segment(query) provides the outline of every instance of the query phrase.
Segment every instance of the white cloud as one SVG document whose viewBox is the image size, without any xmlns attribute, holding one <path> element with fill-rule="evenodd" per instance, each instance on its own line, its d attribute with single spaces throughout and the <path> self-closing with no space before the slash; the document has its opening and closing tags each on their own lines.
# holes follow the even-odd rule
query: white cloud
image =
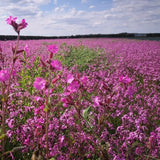
<svg viewBox="0 0 160 160">
<path fill-rule="evenodd" d="M 24 17 L 28 17 L 32 16 L 41 15 L 42 11 L 40 10 L 38 6 L 41 4 L 48 3 L 51 1 L 49 0 L 37 0 L 39 1 L 33 0 L 23 0 L 19 1 L 17 0 L 13 1 L 9 0 L 4 1 L 0 2 L 0 7 L 1 15 L 6 15 L 7 17 L 11 15 L 14 16 L 21 17 L 19 18 Z"/>
<path fill-rule="evenodd" d="M 22 1 L 18 1 L 18 3 L 23 3 L 23 4 L 27 3 L 38 4 L 38 5 L 47 4 L 52 1 L 50 0 L 20 0 Z M 9 0 L 12 2 L 14 1 Z"/>
<path fill-rule="evenodd" d="M 93 5 L 89 6 L 90 9 L 95 8 L 95 7 L 96 6 Z"/>
<path fill-rule="evenodd" d="M 53 10 L 56 12 L 60 10 L 60 9 L 61 8 L 57 7 Z"/>
<path fill-rule="evenodd" d="M 56 12 L 63 12 L 65 10 L 66 6 L 67 5 L 64 5 L 57 7 L 53 10 Z"/>
<path fill-rule="evenodd" d="M 156 27 L 157 24 L 160 25 L 160 21 L 159 17 L 160 13 L 159 7 L 160 9 L 160 1 L 158 0 L 151 0 L 153 1 L 147 0 L 140 1 L 138 0 L 123 0 L 119 1 L 117 0 L 113 0 L 115 1 L 114 6 L 111 10 L 110 14 L 107 15 L 106 13 L 105 17 L 110 21 L 115 21 L 119 22 L 119 24 L 125 23 L 127 27 L 126 28 L 127 31 L 130 32 L 134 32 L 138 30 L 140 32 L 154 32 L 154 30 L 155 28 L 157 32 L 160 32 L 160 29 L 158 29 L 158 26 Z"/>
<path fill-rule="evenodd" d="M 83 10 L 79 10 L 76 8 L 69 8 L 69 5 L 65 5 L 57 6 L 50 11 L 44 11 L 40 10 L 39 6 L 50 2 L 50 0 L 18 0 L 10 1 L 12 0 L 0 1 L 0 33 L 9 34 L 15 34 L 11 27 L 7 26 L 5 20 L 9 15 L 17 16 L 21 21 L 21 18 L 25 18 L 28 23 L 27 29 L 22 30 L 22 34 L 27 35 L 35 35 L 58 36 L 68 35 L 100 33 L 105 34 L 111 33 L 130 32 L 160 32 L 160 21 L 159 17 L 160 13 L 160 1 L 158 0 L 123 0 L 113 0 L 113 6 L 111 9 L 99 11 L 94 11 L 93 5 L 88 7 L 93 9 L 88 11 Z M 85 0 L 80 0 L 84 3 L 88 1 Z"/>
</svg>

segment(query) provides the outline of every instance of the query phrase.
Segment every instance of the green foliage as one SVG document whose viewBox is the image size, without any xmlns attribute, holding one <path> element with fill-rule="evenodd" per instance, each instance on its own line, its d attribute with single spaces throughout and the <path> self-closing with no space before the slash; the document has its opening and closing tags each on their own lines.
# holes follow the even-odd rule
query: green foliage
<svg viewBox="0 0 160 160">
<path fill-rule="evenodd" d="M 60 52 L 62 53 L 60 54 L 64 54 L 63 59 L 62 56 L 58 55 L 57 57 L 60 61 L 61 59 L 62 64 L 68 67 L 68 69 L 69 69 L 75 65 L 79 66 L 78 67 L 78 70 L 81 72 L 86 70 L 89 66 L 89 64 L 93 64 L 99 56 L 102 51 L 103 50 L 98 49 L 94 49 L 90 48 L 87 47 L 82 45 L 77 47 L 78 46 L 68 46 L 64 43 L 63 43 L 60 48 L 61 48 Z"/>
<path fill-rule="evenodd" d="M 28 91 L 32 96 L 34 90 L 33 85 L 33 83 L 36 77 L 39 77 L 41 75 L 42 69 L 43 68 L 39 67 L 40 62 L 40 58 L 38 57 L 37 56 L 32 66 L 29 62 L 29 56 L 27 59 L 25 52 L 23 54 L 23 59 L 20 60 L 23 62 L 21 72 L 19 74 L 21 78 L 18 81 L 20 86 L 18 87 L 20 88 L 24 91 Z"/>
<path fill-rule="evenodd" d="M 41 44 L 46 45 L 51 45 L 53 43 L 51 42 L 44 42 Z"/>
<path fill-rule="evenodd" d="M 50 158 L 52 159 L 48 159 L 51 160 L 55 160 L 55 158 Z"/>
<path fill-rule="evenodd" d="M 88 120 L 89 112 L 89 111 L 91 107 L 89 106 L 88 108 L 84 109 L 82 114 L 84 119 L 87 120 Z"/>
<path fill-rule="evenodd" d="M 95 118 L 92 115 L 90 115 L 90 113 L 92 110 L 90 106 L 89 107 L 83 110 L 82 115 L 87 124 L 89 125 L 89 128 L 87 129 L 87 131 L 89 131 L 92 130 L 93 126 L 90 121 L 92 121 L 92 118 Z M 86 129 L 85 129 L 86 130 Z"/>
</svg>

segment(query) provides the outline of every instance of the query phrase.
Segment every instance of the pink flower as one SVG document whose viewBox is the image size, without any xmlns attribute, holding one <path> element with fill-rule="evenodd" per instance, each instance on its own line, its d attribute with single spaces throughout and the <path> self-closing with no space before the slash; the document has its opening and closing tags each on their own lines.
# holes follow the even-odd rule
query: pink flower
<svg viewBox="0 0 160 160">
<path fill-rule="evenodd" d="M 128 77 L 128 75 L 124 76 L 121 75 L 119 79 L 119 81 L 123 83 L 128 84 L 131 82 L 131 78 Z"/>
<path fill-rule="evenodd" d="M 27 145 L 29 145 L 30 139 L 29 141 L 29 137 L 26 137 L 28 138 L 24 140 L 24 144 Z"/>
<path fill-rule="evenodd" d="M 60 143 L 64 143 L 63 142 L 65 138 L 63 134 L 60 138 L 59 136 Z"/>
<path fill-rule="evenodd" d="M 24 50 L 28 55 L 29 49 L 27 43 L 24 48 Z"/>
<path fill-rule="evenodd" d="M 10 139 L 11 138 L 13 133 L 11 132 L 13 131 L 9 130 L 7 131 L 7 135 Z"/>
<path fill-rule="evenodd" d="M 45 105 L 41 105 L 40 108 L 41 111 L 43 111 L 45 107 Z"/>
<path fill-rule="evenodd" d="M 40 77 L 37 77 L 34 82 L 33 85 L 37 90 L 42 90 L 46 87 L 45 86 L 46 83 L 44 79 Z"/>
<path fill-rule="evenodd" d="M 6 70 L 1 70 L 0 73 L 0 81 L 2 82 L 3 80 L 3 82 L 9 79 L 9 72 Z"/>
<path fill-rule="evenodd" d="M 53 91 L 53 89 L 46 89 L 44 93 L 47 97 L 48 94 L 51 95 Z"/>
<path fill-rule="evenodd" d="M 71 83 L 70 84 L 67 88 L 70 93 L 76 92 L 79 88 L 79 84 L 78 81 L 74 81 Z"/>
<path fill-rule="evenodd" d="M 128 88 L 128 94 L 130 98 L 132 97 L 135 92 L 135 91 L 134 87 L 130 86 Z"/>
<path fill-rule="evenodd" d="M 53 45 L 49 45 L 48 47 L 48 51 L 52 53 L 57 54 L 58 49 L 57 46 Z"/>
<path fill-rule="evenodd" d="M 12 22 L 15 22 L 16 24 L 17 17 L 14 17 L 10 16 L 10 17 L 6 19 L 7 24 L 12 25 Z"/>
<path fill-rule="evenodd" d="M 40 114 L 40 109 L 39 108 L 35 108 L 34 113 L 35 116 Z"/>
<path fill-rule="evenodd" d="M 16 23 L 17 17 L 13 17 L 11 16 L 7 19 L 6 20 L 7 24 L 11 25 L 18 34 L 19 34 L 20 30 L 24 28 L 28 25 L 25 20 L 26 19 L 22 19 L 21 23 L 18 24 Z"/>
<path fill-rule="evenodd" d="M 59 74 L 58 76 L 53 79 L 52 82 L 53 84 L 57 82 L 61 77 Z"/>
<path fill-rule="evenodd" d="M 43 98 L 41 97 L 36 96 L 34 97 L 35 101 L 40 102 L 38 101 L 43 101 Z"/>
<path fill-rule="evenodd" d="M 68 104 L 67 103 L 63 103 L 63 107 L 67 108 L 68 106 Z"/>
<path fill-rule="evenodd" d="M 34 133 L 35 136 L 39 136 L 43 133 L 42 130 L 42 126 L 41 125 L 37 125 Z"/>
<path fill-rule="evenodd" d="M 75 79 L 74 78 L 72 74 L 68 74 L 67 77 L 67 83 L 73 83 L 71 82 Z"/>
<path fill-rule="evenodd" d="M 95 106 L 99 106 L 100 104 L 100 99 L 97 95 L 94 99 L 94 104 Z"/>
<path fill-rule="evenodd" d="M 68 98 L 61 98 L 61 102 L 63 102 L 63 107 L 68 107 L 68 103 L 69 103 L 67 99 Z"/>
<path fill-rule="evenodd" d="M 64 103 L 68 103 L 67 98 L 61 98 L 61 101 Z"/>
<path fill-rule="evenodd" d="M 155 143 L 156 139 L 156 133 L 152 132 L 151 131 L 149 139 L 149 143 L 152 147 Z"/>
<path fill-rule="evenodd" d="M 88 80 L 88 77 L 86 76 L 82 76 L 84 77 L 81 77 L 80 81 L 81 81 L 83 85 L 87 85 L 86 84 Z"/>
<path fill-rule="evenodd" d="M 34 110 L 34 114 L 35 116 L 38 115 L 44 110 L 45 106 L 43 105 L 42 104 L 39 108 L 35 108 Z"/>
<path fill-rule="evenodd" d="M 20 31 L 22 29 L 26 28 L 28 24 L 26 23 L 25 19 L 22 19 L 21 23 L 19 24 L 18 25 L 18 29 L 16 30 Z"/>
<path fill-rule="evenodd" d="M 8 122 L 8 127 L 11 128 L 15 127 L 14 126 L 15 121 L 16 120 L 12 119 Z"/>
<path fill-rule="evenodd" d="M 61 62 L 57 60 L 52 60 L 51 65 L 53 68 L 54 69 L 60 71 L 62 68 Z"/>
</svg>

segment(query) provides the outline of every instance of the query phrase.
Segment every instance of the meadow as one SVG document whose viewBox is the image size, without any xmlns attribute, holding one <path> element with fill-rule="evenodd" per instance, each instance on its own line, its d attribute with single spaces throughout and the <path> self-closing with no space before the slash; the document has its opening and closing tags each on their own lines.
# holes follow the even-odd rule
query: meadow
<svg viewBox="0 0 160 160">
<path fill-rule="evenodd" d="M 43 40 L 31 40 L 23 41 L 19 40 L 20 34 L 20 30 L 27 26 L 24 20 L 19 24 L 11 16 L 7 23 L 11 25 L 18 34 L 17 41 L 0 41 L 0 102 L 1 106 L 0 111 L 0 122 L 1 126 L 0 131 L 0 157 L 4 160 L 38 160 L 42 159 L 53 160 L 137 160 L 160 160 L 160 55 L 160 41 L 103 38 L 93 39 L 65 39 Z"/>
</svg>

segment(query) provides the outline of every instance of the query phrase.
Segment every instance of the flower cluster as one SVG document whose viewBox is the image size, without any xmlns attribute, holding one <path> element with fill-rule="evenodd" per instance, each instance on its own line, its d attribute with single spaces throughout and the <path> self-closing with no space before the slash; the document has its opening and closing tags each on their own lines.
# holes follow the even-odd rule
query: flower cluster
<svg viewBox="0 0 160 160">
<path fill-rule="evenodd" d="M 40 77 L 37 77 L 34 82 L 33 85 L 36 89 L 41 90 L 43 90 L 45 87 L 46 83 L 44 79 Z"/>
<path fill-rule="evenodd" d="M 3 82 L 9 79 L 9 74 L 8 70 L 1 70 L 0 73 L 0 81 Z"/>
<path fill-rule="evenodd" d="M 16 23 L 17 17 L 14 17 L 10 16 L 10 17 L 6 19 L 7 24 L 11 25 L 18 34 L 19 34 L 20 30 L 21 30 L 27 27 L 28 24 L 26 22 L 24 18 L 23 20 L 22 18 L 21 23 L 18 24 L 17 21 Z"/>
</svg>

